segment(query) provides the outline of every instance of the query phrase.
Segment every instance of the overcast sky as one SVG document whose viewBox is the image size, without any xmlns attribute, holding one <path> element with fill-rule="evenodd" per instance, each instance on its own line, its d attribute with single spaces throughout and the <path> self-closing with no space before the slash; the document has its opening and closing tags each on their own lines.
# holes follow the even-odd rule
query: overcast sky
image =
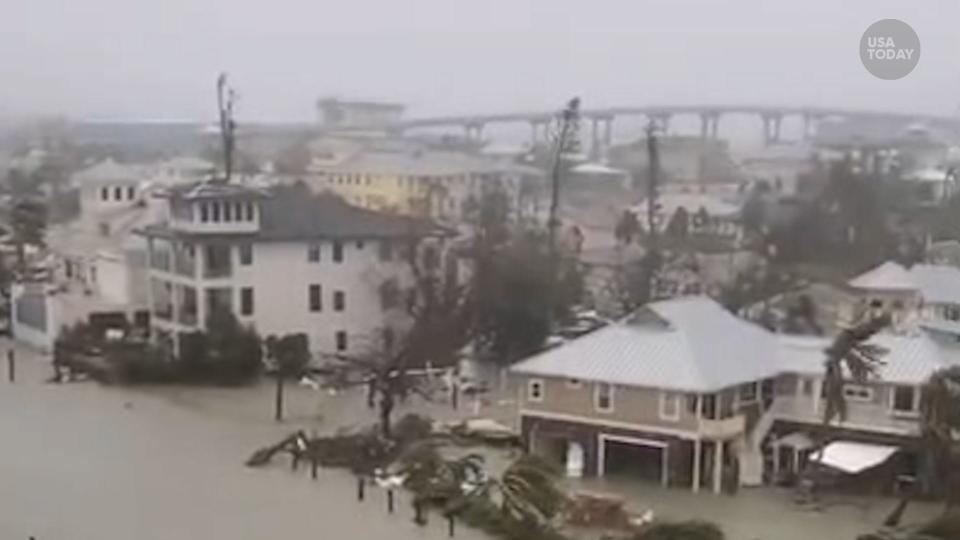
<svg viewBox="0 0 960 540">
<path fill-rule="evenodd" d="M 958 0 L 441 0 L 59 0 L 0 0 L 0 115 L 63 114 L 78 118 L 208 119 L 214 115 L 214 82 L 218 71 L 227 70 L 241 95 L 240 120 L 312 120 L 317 96 L 399 101 L 410 105 L 409 116 L 556 108 L 571 95 L 580 95 L 587 106 L 693 103 L 815 104 L 954 114 L 960 101 L 960 45 L 955 26 L 960 17 Z M 917 70 L 900 81 L 883 81 L 870 76 L 859 62 L 859 39 L 868 25 L 881 18 L 899 18 L 914 26 L 923 49 Z"/>
</svg>

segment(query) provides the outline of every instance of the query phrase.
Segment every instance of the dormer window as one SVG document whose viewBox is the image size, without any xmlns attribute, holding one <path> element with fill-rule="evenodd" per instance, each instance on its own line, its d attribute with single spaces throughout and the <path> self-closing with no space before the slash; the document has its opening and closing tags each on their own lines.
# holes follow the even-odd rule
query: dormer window
<svg viewBox="0 0 960 540">
<path fill-rule="evenodd" d="M 200 221 L 203 223 L 207 223 L 210 218 L 210 211 L 208 203 L 200 203 Z"/>
<path fill-rule="evenodd" d="M 220 222 L 220 204 L 214 201 L 211 205 L 212 209 L 212 213 L 211 220 L 216 223 Z"/>
</svg>

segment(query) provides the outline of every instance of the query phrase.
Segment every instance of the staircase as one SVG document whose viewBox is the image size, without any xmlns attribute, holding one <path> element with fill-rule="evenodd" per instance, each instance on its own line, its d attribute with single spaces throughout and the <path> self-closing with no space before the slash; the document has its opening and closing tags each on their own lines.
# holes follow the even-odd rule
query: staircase
<svg viewBox="0 0 960 540">
<path fill-rule="evenodd" d="M 774 402 L 760 417 L 749 434 L 745 439 L 743 449 L 740 455 L 740 486 L 759 486 L 763 484 L 763 453 L 761 447 L 764 439 L 771 429 L 776 418 L 776 403 Z"/>
</svg>

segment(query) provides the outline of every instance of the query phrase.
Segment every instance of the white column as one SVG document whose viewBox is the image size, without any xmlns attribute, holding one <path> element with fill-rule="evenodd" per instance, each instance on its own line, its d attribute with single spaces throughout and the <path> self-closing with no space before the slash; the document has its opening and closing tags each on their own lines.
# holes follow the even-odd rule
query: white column
<svg viewBox="0 0 960 540">
<path fill-rule="evenodd" d="M 662 449 L 661 454 L 661 480 L 663 487 L 667 487 L 669 484 L 669 446 L 667 446 Z"/>
<path fill-rule="evenodd" d="M 715 441 L 714 464 L 713 490 L 715 494 L 720 494 L 722 490 L 722 473 L 723 451 L 723 441 Z"/>
<path fill-rule="evenodd" d="M 818 378 L 819 379 L 814 379 L 812 400 L 813 402 L 813 413 L 816 417 L 819 413 L 820 401 L 821 399 L 823 380 Z"/>
<path fill-rule="evenodd" d="M 692 491 L 695 493 L 699 492 L 700 486 L 701 453 L 702 449 L 702 441 L 698 438 L 693 441 L 694 448 L 693 452 L 692 487 Z"/>
<path fill-rule="evenodd" d="M 773 468 L 774 478 L 777 478 L 779 476 L 780 468 L 780 444 L 775 443 L 771 446 L 773 454 Z"/>
</svg>

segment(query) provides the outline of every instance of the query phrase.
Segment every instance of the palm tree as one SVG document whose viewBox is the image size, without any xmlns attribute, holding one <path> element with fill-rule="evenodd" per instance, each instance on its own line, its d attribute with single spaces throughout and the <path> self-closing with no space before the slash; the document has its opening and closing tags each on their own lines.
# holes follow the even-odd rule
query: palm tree
<svg viewBox="0 0 960 540">
<path fill-rule="evenodd" d="M 960 485 L 952 468 L 952 449 L 960 429 L 960 366 L 953 366 L 938 371 L 932 375 L 922 389 L 921 398 L 921 427 L 923 447 L 927 457 L 927 480 L 940 479 L 946 487 L 948 510 L 958 502 Z"/>
<path fill-rule="evenodd" d="M 23 198 L 14 203 L 11 213 L 11 233 L 17 252 L 17 264 L 19 272 L 24 272 L 26 268 L 26 245 L 41 247 L 45 245 L 44 240 L 47 222 L 47 208 L 45 204 L 37 200 L 27 198 Z"/>
<path fill-rule="evenodd" d="M 538 456 L 528 454 L 520 457 L 509 466 L 498 479 L 491 480 L 488 485 L 498 496 L 501 516 L 510 523 L 527 525 L 548 526 L 551 520 L 559 513 L 566 501 L 566 497 L 556 482 L 558 474 L 554 467 Z"/>
<path fill-rule="evenodd" d="M 468 499 L 480 488 L 485 477 L 483 456 L 473 453 L 452 459 L 442 456 L 443 443 L 432 440 L 423 440 L 414 444 L 404 451 L 397 460 L 400 468 L 399 473 L 405 478 L 403 486 L 413 492 L 417 500 L 425 504 L 443 508 L 446 513 L 455 513 L 456 509 L 463 507 Z"/>
<path fill-rule="evenodd" d="M 849 374 L 851 379 L 858 383 L 863 383 L 876 376 L 879 368 L 883 365 L 882 357 L 887 353 L 886 349 L 868 341 L 876 334 L 890 324 L 890 315 L 885 313 L 878 315 L 874 314 L 865 320 L 840 332 L 826 350 L 824 385 L 825 408 L 822 421 L 826 425 L 838 418 L 841 422 L 847 419 L 847 405 L 843 390 L 846 378 L 845 369 Z"/>
</svg>

